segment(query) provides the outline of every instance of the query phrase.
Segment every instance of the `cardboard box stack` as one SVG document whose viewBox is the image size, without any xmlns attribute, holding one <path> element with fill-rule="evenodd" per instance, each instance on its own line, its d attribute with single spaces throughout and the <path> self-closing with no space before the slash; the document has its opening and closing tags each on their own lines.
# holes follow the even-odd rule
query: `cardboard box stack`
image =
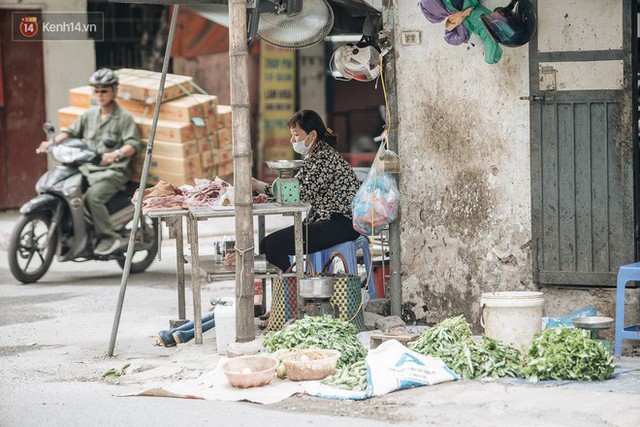
<svg viewBox="0 0 640 427">
<path fill-rule="evenodd" d="M 227 177 L 233 173 L 231 150 L 231 108 L 227 106 L 218 106 L 216 96 L 193 93 L 193 83 L 190 77 L 168 74 L 166 80 L 154 141 L 153 150 L 147 180 L 148 184 L 154 184 L 162 179 L 174 185 L 193 184 L 194 178 L 213 178 L 217 175 Z M 121 69 L 117 71 L 119 77 L 118 104 L 132 114 L 139 130 L 142 142 L 142 149 L 133 162 L 133 179 L 139 181 L 143 166 L 150 134 L 161 73 L 130 69 Z M 92 89 L 89 85 L 70 89 L 69 94 L 71 106 L 59 109 L 58 114 L 60 127 L 69 126 L 93 104 Z"/>
</svg>

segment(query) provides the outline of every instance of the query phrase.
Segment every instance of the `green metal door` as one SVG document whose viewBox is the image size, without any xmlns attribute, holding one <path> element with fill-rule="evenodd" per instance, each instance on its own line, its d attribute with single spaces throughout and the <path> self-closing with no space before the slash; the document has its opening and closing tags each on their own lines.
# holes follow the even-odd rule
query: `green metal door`
<svg viewBox="0 0 640 427">
<path fill-rule="evenodd" d="M 636 237 L 634 193 L 637 128 L 635 49 L 637 3 L 629 0 L 537 0 L 538 30 L 530 45 L 530 97 L 533 265 L 534 280 L 541 284 L 596 286 L 614 286 L 618 266 L 636 260 Z"/>
</svg>

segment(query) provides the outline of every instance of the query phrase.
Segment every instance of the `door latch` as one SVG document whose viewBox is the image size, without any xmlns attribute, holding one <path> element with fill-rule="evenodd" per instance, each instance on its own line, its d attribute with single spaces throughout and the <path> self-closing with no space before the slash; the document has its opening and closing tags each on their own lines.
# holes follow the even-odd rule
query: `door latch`
<svg viewBox="0 0 640 427">
<path fill-rule="evenodd" d="M 540 96 L 532 95 L 528 95 L 530 96 L 523 96 L 519 97 L 520 100 L 537 101 L 551 100 L 553 99 L 552 97 Z"/>
</svg>

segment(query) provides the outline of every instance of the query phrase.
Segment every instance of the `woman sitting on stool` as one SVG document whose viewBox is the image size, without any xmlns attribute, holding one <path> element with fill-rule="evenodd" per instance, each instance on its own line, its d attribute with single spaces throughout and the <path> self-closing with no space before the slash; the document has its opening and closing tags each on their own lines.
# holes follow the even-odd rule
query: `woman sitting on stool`
<svg viewBox="0 0 640 427">
<path fill-rule="evenodd" d="M 355 173 L 349 164 L 333 147 L 337 141 L 337 135 L 327 128 L 318 114 L 310 110 L 303 110 L 293 115 L 288 122 L 293 149 L 303 157 L 302 167 L 296 175 L 300 184 L 300 196 L 302 201 L 310 203 L 311 208 L 305 221 L 308 227 L 303 227 L 303 250 L 307 253 L 317 252 L 347 241 L 355 240 L 360 235 L 352 227 L 352 201 L 360 185 Z M 289 256 L 295 255 L 294 225 L 267 235 L 260 243 L 259 253 L 266 254 L 267 261 L 286 271 L 291 265 Z M 272 195 L 271 185 L 252 178 L 252 187 L 255 192 Z"/>
</svg>

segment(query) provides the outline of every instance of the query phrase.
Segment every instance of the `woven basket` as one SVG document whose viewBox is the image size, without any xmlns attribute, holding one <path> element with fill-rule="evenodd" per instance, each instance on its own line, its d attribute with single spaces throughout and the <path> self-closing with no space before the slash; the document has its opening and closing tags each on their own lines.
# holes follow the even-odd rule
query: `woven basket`
<svg viewBox="0 0 640 427">
<path fill-rule="evenodd" d="M 280 356 L 286 370 L 286 374 L 289 379 L 294 381 L 317 380 L 322 379 L 334 374 L 336 370 L 336 364 L 341 355 L 340 351 L 329 349 L 295 349 Z"/>
<path fill-rule="evenodd" d="M 230 384 L 239 388 L 244 388 L 264 386 L 270 382 L 274 375 L 279 362 L 270 356 L 262 355 L 249 355 L 229 359 L 224 362 L 220 368 L 227 378 Z"/>
</svg>

